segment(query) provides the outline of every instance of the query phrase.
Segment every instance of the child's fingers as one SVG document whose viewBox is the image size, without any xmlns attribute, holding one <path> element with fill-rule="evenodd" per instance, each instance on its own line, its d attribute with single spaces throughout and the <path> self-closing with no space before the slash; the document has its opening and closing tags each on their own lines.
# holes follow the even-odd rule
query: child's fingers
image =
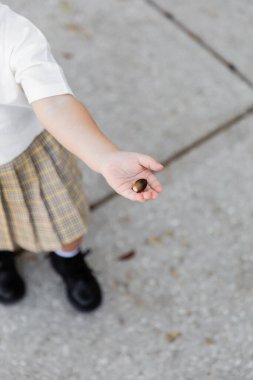
<svg viewBox="0 0 253 380">
<path fill-rule="evenodd" d="M 161 170 L 164 168 L 163 165 L 150 156 L 142 154 L 141 154 L 138 156 L 139 164 L 146 168 L 150 170 L 157 171 Z"/>
<path fill-rule="evenodd" d="M 145 190 L 142 192 L 138 194 L 139 200 L 143 200 L 146 201 L 156 199 L 157 195 L 158 197 L 158 192 L 154 191 L 149 185 L 150 184 L 148 184 Z"/>
<path fill-rule="evenodd" d="M 161 192 L 163 189 L 160 183 L 154 174 L 150 173 L 147 178 L 148 184 L 150 187 L 152 189 L 157 192 Z"/>
<path fill-rule="evenodd" d="M 136 193 L 131 189 L 126 189 L 128 190 L 125 190 L 121 192 L 119 192 L 119 194 L 130 200 L 135 201 L 142 201 L 143 199 L 143 197 Z"/>
<path fill-rule="evenodd" d="M 129 189 L 124 191 L 119 195 L 125 196 L 124 197 L 133 201 L 145 202 L 149 200 L 154 199 L 152 194 L 155 193 L 150 191 L 145 191 L 141 193 L 137 193 L 131 189 Z"/>
<path fill-rule="evenodd" d="M 152 196 L 150 192 L 145 192 L 147 191 L 140 193 L 136 194 L 135 192 L 135 200 L 141 202 L 145 202 L 153 198 L 152 197 Z"/>
</svg>

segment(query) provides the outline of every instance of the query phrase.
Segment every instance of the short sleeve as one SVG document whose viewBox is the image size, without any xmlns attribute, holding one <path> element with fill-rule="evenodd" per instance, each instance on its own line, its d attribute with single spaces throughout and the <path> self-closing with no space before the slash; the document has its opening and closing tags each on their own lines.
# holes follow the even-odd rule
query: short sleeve
<svg viewBox="0 0 253 380">
<path fill-rule="evenodd" d="M 11 70 L 17 83 L 21 86 L 30 105 L 34 101 L 43 98 L 56 95 L 65 94 L 70 94 L 74 95 L 68 84 L 61 66 L 57 63 L 51 51 L 51 49 L 45 36 L 31 21 L 12 11 L 12 17 L 9 19 L 7 36 L 8 42 L 11 46 L 9 61 Z"/>
</svg>

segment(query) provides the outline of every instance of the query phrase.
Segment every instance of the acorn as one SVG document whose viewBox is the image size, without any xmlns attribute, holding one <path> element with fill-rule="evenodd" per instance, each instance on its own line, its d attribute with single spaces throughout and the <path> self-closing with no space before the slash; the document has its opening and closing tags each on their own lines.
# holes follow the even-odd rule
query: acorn
<svg viewBox="0 0 253 380">
<path fill-rule="evenodd" d="M 134 184 L 132 188 L 135 192 L 139 193 L 145 190 L 145 189 L 147 185 L 147 180 L 145 179 L 140 179 L 138 180 L 134 183 Z"/>
</svg>

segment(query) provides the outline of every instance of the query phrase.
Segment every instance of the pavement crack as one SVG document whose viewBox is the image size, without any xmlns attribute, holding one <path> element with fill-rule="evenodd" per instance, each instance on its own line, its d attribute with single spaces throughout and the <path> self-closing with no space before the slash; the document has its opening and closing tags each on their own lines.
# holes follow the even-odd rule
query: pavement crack
<svg viewBox="0 0 253 380">
<path fill-rule="evenodd" d="M 253 105 L 252 105 L 237 115 L 225 122 L 220 125 L 208 133 L 202 136 L 193 142 L 179 150 L 161 162 L 165 169 L 171 164 L 176 161 L 188 154 L 195 149 L 208 142 L 215 137 L 220 134 L 235 126 L 237 123 L 250 116 L 253 115 Z M 99 200 L 95 202 L 90 205 L 90 210 L 93 211 L 119 195 L 117 192 L 112 192 L 107 195 Z"/>
<path fill-rule="evenodd" d="M 220 134 L 235 126 L 237 123 L 250 116 L 253 114 L 253 105 L 251 105 L 251 106 L 239 114 L 230 119 L 203 136 L 199 138 L 190 144 L 186 146 L 162 162 L 161 162 L 165 167 L 169 165 L 173 162 L 179 159 L 189 153 L 193 150 L 208 142 L 215 137 Z"/>
<path fill-rule="evenodd" d="M 162 7 L 152 0 L 143 0 L 153 8 L 170 21 L 183 32 L 186 34 L 200 46 L 204 49 L 221 63 L 229 70 L 252 89 L 253 87 L 253 83 L 231 62 L 226 59 L 219 53 L 207 43 L 197 34 L 190 29 L 177 19 L 173 14 L 166 10 Z"/>
</svg>

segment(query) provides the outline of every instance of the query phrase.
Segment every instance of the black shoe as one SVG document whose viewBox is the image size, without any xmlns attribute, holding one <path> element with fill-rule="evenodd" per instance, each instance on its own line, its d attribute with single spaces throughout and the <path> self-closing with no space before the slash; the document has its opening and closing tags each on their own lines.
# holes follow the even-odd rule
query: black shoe
<svg viewBox="0 0 253 380">
<path fill-rule="evenodd" d="M 23 280 L 17 271 L 16 267 L 15 258 L 15 252 L 8 251 L 0 251 L 0 303 L 8 304 L 18 302 L 24 295 L 26 290 L 25 288 L 25 284 Z"/>
<path fill-rule="evenodd" d="M 91 270 L 85 261 L 84 256 L 91 251 L 89 249 L 84 252 L 81 251 L 73 257 L 69 258 L 62 257 L 51 251 L 48 255 L 52 266 L 57 273 L 61 275 L 66 285 L 67 296 L 73 306 L 80 311 L 91 311 L 98 307 L 102 300 L 102 293 L 99 285 Z"/>
</svg>

